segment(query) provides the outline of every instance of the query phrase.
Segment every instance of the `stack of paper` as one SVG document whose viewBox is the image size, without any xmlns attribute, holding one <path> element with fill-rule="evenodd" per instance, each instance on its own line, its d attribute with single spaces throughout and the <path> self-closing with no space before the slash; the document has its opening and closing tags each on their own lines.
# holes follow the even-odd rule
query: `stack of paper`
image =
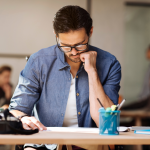
<svg viewBox="0 0 150 150">
<path fill-rule="evenodd" d="M 76 127 L 78 128 L 72 127 L 47 127 L 47 131 L 62 132 L 69 132 L 84 133 L 99 133 L 99 128 L 88 128 Z"/>
</svg>

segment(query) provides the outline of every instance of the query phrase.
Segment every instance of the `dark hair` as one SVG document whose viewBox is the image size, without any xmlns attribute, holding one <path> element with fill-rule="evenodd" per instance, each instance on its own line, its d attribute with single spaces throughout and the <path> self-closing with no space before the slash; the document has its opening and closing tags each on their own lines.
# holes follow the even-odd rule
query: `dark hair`
<svg viewBox="0 0 150 150">
<path fill-rule="evenodd" d="M 66 33 L 70 31 L 71 30 L 77 30 L 81 28 L 85 28 L 87 35 L 89 36 L 90 31 L 92 26 L 92 20 L 89 13 L 84 9 L 78 6 L 68 5 L 63 7 L 59 10 L 58 11 L 55 15 L 53 23 L 53 27 L 56 34 L 58 36 L 59 33 Z"/>
<path fill-rule="evenodd" d="M 3 65 L 5 66 L 1 66 L 0 69 L 0 73 L 1 75 L 4 71 L 8 71 L 11 72 L 11 70 L 12 70 L 10 66 L 9 66 Z"/>
</svg>

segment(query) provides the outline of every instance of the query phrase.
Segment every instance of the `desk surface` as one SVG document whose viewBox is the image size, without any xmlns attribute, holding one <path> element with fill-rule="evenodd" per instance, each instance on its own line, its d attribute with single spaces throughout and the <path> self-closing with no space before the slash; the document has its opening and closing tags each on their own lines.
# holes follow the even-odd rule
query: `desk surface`
<svg viewBox="0 0 150 150">
<path fill-rule="evenodd" d="M 132 145 L 142 145 L 140 144 L 150 145 L 150 135 L 135 134 L 132 132 L 121 132 L 120 135 L 110 136 L 104 136 L 94 133 L 67 133 L 65 132 L 63 133 L 47 131 L 42 131 L 38 133 L 31 135 L 0 135 L 0 144 L 12 144 L 10 145 L 19 144 L 29 143 L 44 144 L 49 144 L 53 143 L 60 144 L 80 144 L 95 145 L 99 144 L 99 145 L 103 144 L 104 145 L 113 144 Z"/>
</svg>

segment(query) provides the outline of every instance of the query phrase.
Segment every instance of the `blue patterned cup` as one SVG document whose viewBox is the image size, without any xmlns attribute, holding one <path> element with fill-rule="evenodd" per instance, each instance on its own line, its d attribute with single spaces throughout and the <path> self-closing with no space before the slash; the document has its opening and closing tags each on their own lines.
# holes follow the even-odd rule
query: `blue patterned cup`
<svg viewBox="0 0 150 150">
<path fill-rule="evenodd" d="M 119 135 L 119 130 L 118 132 L 120 121 L 120 111 L 116 110 L 118 111 L 107 111 L 104 109 L 99 109 L 99 134 L 102 135 Z"/>
</svg>

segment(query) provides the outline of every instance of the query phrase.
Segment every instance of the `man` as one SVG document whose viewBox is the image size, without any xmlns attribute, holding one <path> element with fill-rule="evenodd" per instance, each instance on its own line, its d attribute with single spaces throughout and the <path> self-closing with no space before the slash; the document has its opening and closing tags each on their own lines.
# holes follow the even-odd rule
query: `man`
<svg viewBox="0 0 150 150">
<path fill-rule="evenodd" d="M 88 12 L 79 6 L 65 6 L 59 10 L 56 14 L 53 22 L 54 32 L 56 36 L 57 45 L 52 46 L 41 50 L 31 56 L 28 61 L 23 71 L 20 73 L 19 82 L 11 101 L 10 108 L 12 114 L 20 118 L 25 129 L 33 129 L 38 128 L 41 130 L 46 130 L 46 127 L 59 127 L 63 126 L 68 127 L 99 127 L 99 115 L 98 111 L 101 106 L 97 100 L 99 98 L 104 107 L 109 107 L 113 104 L 117 104 L 118 100 L 118 92 L 120 88 L 121 68 L 119 63 L 114 56 L 98 48 L 88 45 L 89 39 L 92 35 L 93 31 L 92 20 Z M 36 108 L 39 121 L 31 115 L 34 105 Z"/>
<path fill-rule="evenodd" d="M 133 110 L 135 109 L 140 110 L 138 109 L 142 110 L 141 109 L 149 111 L 150 103 L 150 65 L 147 69 L 146 74 L 145 72 L 144 80 L 141 90 L 140 94 L 138 96 L 137 100 L 129 104 L 122 107 L 122 110 Z M 150 61 L 150 46 L 149 46 L 146 51 L 145 56 L 148 61 Z M 150 121 L 144 121 L 148 123 Z"/>
<path fill-rule="evenodd" d="M 11 67 L 4 65 L 5 66 L 1 66 L 0 69 L 0 107 L 4 109 L 8 108 L 9 106 L 10 101 L 12 94 L 12 87 L 10 83 L 11 69 Z"/>
<path fill-rule="evenodd" d="M 148 98 L 150 95 L 150 66 L 149 66 L 147 71 L 145 75 L 144 81 L 142 87 L 141 93 L 139 95 L 139 99 L 143 100 L 144 99 Z M 150 60 L 150 45 L 147 49 L 146 54 L 146 58 L 149 62 Z"/>
</svg>

